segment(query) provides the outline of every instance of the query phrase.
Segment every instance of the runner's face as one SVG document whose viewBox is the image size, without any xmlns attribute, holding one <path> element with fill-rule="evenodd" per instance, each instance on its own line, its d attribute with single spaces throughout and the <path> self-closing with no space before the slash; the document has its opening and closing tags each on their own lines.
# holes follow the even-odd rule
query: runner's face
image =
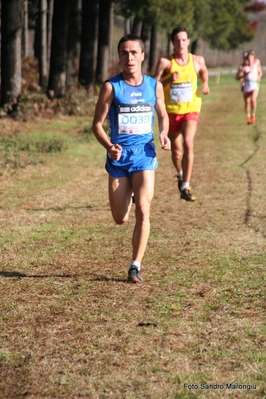
<svg viewBox="0 0 266 399">
<path fill-rule="evenodd" d="M 254 65 L 253 64 L 255 60 L 255 56 L 253 54 L 249 54 L 248 57 L 248 61 L 250 65 Z"/>
<path fill-rule="evenodd" d="M 141 71 L 141 65 L 143 61 L 144 57 L 144 53 L 141 48 L 140 43 L 137 41 L 128 41 L 126 42 L 121 44 L 119 51 L 119 59 L 124 71 L 131 74 Z"/>
<path fill-rule="evenodd" d="M 182 54 L 187 53 L 190 42 L 190 40 L 188 37 L 186 32 L 180 32 L 175 35 L 173 44 L 174 46 L 175 51 L 179 54 Z"/>
</svg>

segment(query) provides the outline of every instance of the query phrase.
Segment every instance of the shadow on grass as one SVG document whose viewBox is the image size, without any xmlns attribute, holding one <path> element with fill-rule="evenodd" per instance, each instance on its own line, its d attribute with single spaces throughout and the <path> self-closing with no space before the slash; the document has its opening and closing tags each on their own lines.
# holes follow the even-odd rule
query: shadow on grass
<svg viewBox="0 0 266 399">
<path fill-rule="evenodd" d="M 61 274 L 55 275 L 54 274 L 48 275 L 29 275 L 15 271 L 11 272 L 0 271 L 0 276 L 10 278 L 15 278 L 13 277 L 22 278 L 48 278 L 52 277 L 63 278 L 71 278 L 76 277 L 75 275 L 65 274 L 59 275 Z"/>
<path fill-rule="evenodd" d="M 94 207 L 90 205 L 78 206 L 74 206 L 68 205 L 70 206 L 60 207 L 56 207 L 58 206 L 47 208 L 27 208 L 28 211 L 33 211 L 37 212 L 42 211 L 58 211 L 73 210 L 87 209 L 92 210 L 94 209 Z"/>
<path fill-rule="evenodd" d="M 14 271 L 10 272 L 6 271 L 0 271 L 0 277 L 13 278 L 52 278 L 50 277 L 59 278 L 77 278 L 77 275 L 65 274 L 58 274 L 38 275 L 27 275 L 27 274 Z M 89 281 L 104 281 L 106 282 L 110 281 L 115 282 L 120 282 L 127 283 L 127 279 L 115 278 L 116 277 L 98 276 L 100 277 L 90 278 Z"/>
<path fill-rule="evenodd" d="M 71 205 L 63 207 L 56 206 L 48 208 L 21 208 L 27 211 L 37 212 L 44 211 L 52 211 L 56 212 L 70 210 L 80 210 L 82 209 L 95 210 L 95 207 L 91 205 L 77 206 L 69 206 Z M 4 210 L 8 208 L 1 206 L 0 205 L 0 209 Z"/>
<path fill-rule="evenodd" d="M 100 277 L 96 277 L 89 280 L 92 281 L 104 281 L 108 282 L 109 281 L 116 282 L 120 282 L 127 283 L 127 279 L 118 278 L 112 277 L 102 276 L 98 276 Z"/>
</svg>

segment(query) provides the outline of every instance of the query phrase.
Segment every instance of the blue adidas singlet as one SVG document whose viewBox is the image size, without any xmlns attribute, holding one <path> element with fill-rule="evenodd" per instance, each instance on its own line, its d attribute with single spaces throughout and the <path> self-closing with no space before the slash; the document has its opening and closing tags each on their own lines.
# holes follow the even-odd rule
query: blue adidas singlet
<svg viewBox="0 0 266 399">
<path fill-rule="evenodd" d="M 109 111 L 108 118 L 110 133 L 110 139 L 112 143 L 121 145 L 123 147 L 136 147 L 141 146 L 153 141 L 154 135 L 152 129 L 154 121 L 154 107 L 157 99 L 156 94 L 156 87 L 157 83 L 156 79 L 146 75 L 143 75 L 143 80 L 141 85 L 137 86 L 131 86 L 124 81 L 121 74 L 119 74 L 107 80 L 112 84 L 114 96 L 114 99 Z"/>
</svg>

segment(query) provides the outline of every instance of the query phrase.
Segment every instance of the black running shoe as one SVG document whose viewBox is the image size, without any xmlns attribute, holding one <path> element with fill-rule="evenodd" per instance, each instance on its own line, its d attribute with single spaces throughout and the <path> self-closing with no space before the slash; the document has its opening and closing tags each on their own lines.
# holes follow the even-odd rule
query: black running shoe
<svg viewBox="0 0 266 399">
<path fill-rule="evenodd" d="M 181 177 L 178 175 L 176 175 L 177 179 L 178 188 L 181 193 L 182 180 L 182 177 Z"/>
<path fill-rule="evenodd" d="M 186 201 L 190 201 L 192 202 L 196 200 L 196 197 L 193 196 L 191 192 L 191 188 L 190 187 L 186 187 L 185 189 L 181 191 L 181 193 L 180 198 L 186 200 Z"/>
<path fill-rule="evenodd" d="M 128 273 L 128 280 L 126 280 L 130 283 L 141 283 L 143 280 L 141 276 L 140 277 L 140 272 L 137 267 L 132 266 L 129 270 Z"/>
</svg>

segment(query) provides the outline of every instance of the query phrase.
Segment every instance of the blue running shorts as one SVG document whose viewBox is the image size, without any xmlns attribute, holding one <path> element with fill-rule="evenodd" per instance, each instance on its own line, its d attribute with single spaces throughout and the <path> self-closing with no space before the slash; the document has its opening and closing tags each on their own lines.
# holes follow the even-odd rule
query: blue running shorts
<svg viewBox="0 0 266 399">
<path fill-rule="evenodd" d="M 111 159 L 109 153 L 107 154 L 106 163 L 105 167 L 107 171 L 111 176 L 119 178 L 122 177 L 126 177 L 131 178 L 132 173 L 145 170 L 155 170 L 158 166 L 158 162 L 156 156 L 155 145 L 151 142 L 144 145 L 137 147 L 123 148 L 122 152 L 121 157 L 118 161 Z"/>
</svg>

